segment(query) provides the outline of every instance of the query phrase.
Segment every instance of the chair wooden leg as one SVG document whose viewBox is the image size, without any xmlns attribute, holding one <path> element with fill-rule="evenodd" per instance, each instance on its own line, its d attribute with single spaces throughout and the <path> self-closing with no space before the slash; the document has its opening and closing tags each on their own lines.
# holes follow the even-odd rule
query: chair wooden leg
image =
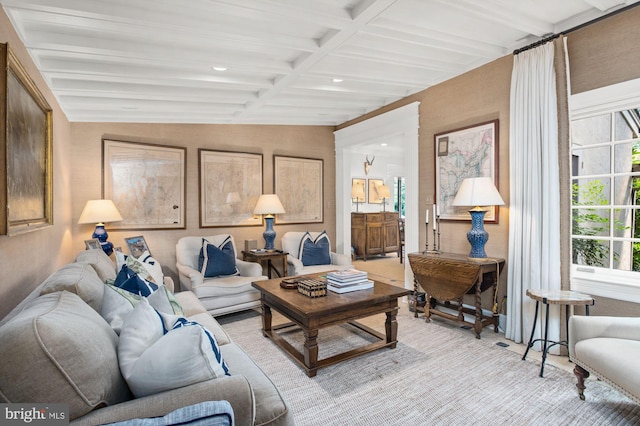
<svg viewBox="0 0 640 426">
<path fill-rule="evenodd" d="M 590 375 L 590 373 L 581 367 L 576 365 L 573 371 L 579 382 L 575 385 L 578 389 L 579 396 L 581 400 L 585 401 L 584 391 L 586 388 L 584 384 L 585 379 L 587 379 Z"/>
</svg>

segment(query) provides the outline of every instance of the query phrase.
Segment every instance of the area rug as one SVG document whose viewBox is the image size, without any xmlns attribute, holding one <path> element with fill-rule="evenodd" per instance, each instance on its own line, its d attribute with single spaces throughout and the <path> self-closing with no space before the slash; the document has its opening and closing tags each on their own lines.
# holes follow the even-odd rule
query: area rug
<svg viewBox="0 0 640 426">
<path fill-rule="evenodd" d="M 395 349 L 384 349 L 319 370 L 316 377 L 310 378 L 283 352 L 268 339 L 262 336 L 260 315 L 256 310 L 218 318 L 233 340 L 241 345 L 278 387 L 291 408 L 297 425 L 560 425 L 627 425 L 640 424 L 640 407 L 603 383 L 592 379 L 587 380 L 586 401 L 580 401 L 575 386 L 575 378 L 571 373 L 551 365 L 545 366 L 545 378 L 539 378 L 539 362 L 521 360 L 518 354 L 483 340 L 475 339 L 470 331 L 449 328 L 434 321 L 428 324 L 409 315 L 398 315 L 399 343 Z M 368 338 L 352 326 L 343 325 L 320 330 L 318 341 L 321 358 L 364 343 Z M 298 348 L 302 348 L 303 338 L 301 331 L 286 332 L 286 339 Z"/>
</svg>

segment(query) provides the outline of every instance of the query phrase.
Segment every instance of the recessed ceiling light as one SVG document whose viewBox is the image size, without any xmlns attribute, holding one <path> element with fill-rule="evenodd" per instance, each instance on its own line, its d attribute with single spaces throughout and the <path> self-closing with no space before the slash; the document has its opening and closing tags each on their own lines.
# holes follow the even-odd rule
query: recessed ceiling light
<svg viewBox="0 0 640 426">
<path fill-rule="evenodd" d="M 386 146 L 389 144 L 385 143 L 381 143 L 381 146 L 385 147 Z"/>
<path fill-rule="evenodd" d="M 219 66 L 213 66 L 212 68 L 216 71 L 221 71 L 219 72 L 226 71 L 229 69 L 227 67 Z"/>
<path fill-rule="evenodd" d="M 343 79 L 339 78 L 333 78 L 333 80 L 331 80 L 335 83 L 340 83 L 344 81 Z"/>
</svg>

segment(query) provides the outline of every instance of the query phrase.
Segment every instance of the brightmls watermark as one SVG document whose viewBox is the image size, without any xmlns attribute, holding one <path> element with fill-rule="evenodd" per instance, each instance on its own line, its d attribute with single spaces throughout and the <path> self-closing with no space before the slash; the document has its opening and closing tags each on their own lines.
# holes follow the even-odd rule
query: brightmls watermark
<svg viewBox="0 0 640 426">
<path fill-rule="evenodd" d="M 0 404 L 0 422 L 1 426 L 20 425 L 57 426 L 69 426 L 69 408 L 68 404 L 13 403 L 10 404 Z"/>
</svg>

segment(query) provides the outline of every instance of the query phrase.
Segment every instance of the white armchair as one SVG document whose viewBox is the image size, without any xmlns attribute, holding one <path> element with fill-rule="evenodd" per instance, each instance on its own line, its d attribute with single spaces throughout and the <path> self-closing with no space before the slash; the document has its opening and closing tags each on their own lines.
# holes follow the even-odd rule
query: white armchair
<svg viewBox="0 0 640 426">
<path fill-rule="evenodd" d="M 287 253 L 288 271 L 289 275 L 303 275 L 347 268 L 352 266 L 350 256 L 332 252 L 330 247 L 330 263 L 326 264 L 318 265 L 305 266 L 300 258 L 300 248 L 301 240 L 307 232 L 286 232 L 282 238 L 282 249 Z M 309 232 L 311 239 L 315 240 L 321 232 Z"/>
<path fill-rule="evenodd" d="M 592 373 L 600 379 L 620 391 L 636 403 L 640 403 L 640 317 L 577 316 L 572 316 L 569 321 L 569 356 L 571 361 L 575 363 L 574 373 L 578 381 L 577 386 L 580 398 L 584 400 L 585 379 Z"/>
<path fill-rule="evenodd" d="M 211 315 L 215 316 L 250 309 L 260 305 L 260 293 L 250 284 L 254 281 L 268 279 L 262 273 L 262 266 L 258 263 L 245 261 L 238 259 L 235 243 L 232 236 L 228 234 L 221 235 L 184 237 L 177 242 L 176 249 L 176 265 L 179 275 L 180 289 L 192 291 Z M 215 245 L 221 245 L 229 236 L 233 247 L 235 265 L 239 273 L 238 275 L 230 275 L 207 278 L 198 270 L 199 258 L 203 238 Z"/>
</svg>

